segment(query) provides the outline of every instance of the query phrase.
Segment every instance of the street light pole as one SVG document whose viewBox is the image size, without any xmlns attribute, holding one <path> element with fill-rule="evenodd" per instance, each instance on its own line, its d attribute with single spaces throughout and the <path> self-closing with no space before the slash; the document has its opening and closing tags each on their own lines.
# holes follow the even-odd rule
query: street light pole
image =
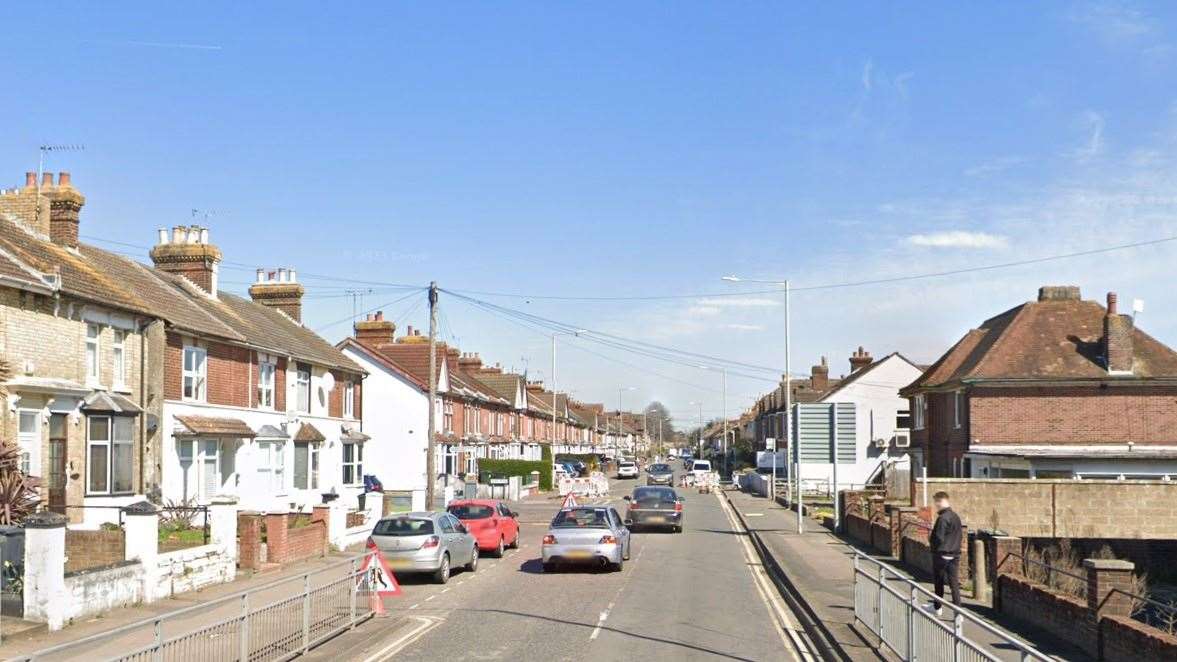
<svg viewBox="0 0 1177 662">
<path fill-rule="evenodd" d="M 726 406 L 727 386 L 726 367 L 721 369 L 723 388 L 722 408 L 723 424 L 723 441 L 722 445 L 723 459 L 723 475 L 729 475 L 728 456 L 728 422 Z"/>
</svg>

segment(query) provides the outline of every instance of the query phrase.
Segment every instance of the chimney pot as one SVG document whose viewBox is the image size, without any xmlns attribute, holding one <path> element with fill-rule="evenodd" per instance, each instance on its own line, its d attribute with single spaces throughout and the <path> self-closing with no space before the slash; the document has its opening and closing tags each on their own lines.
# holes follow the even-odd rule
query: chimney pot
<svg viewBox="0 0 1177 662">
<path fill-rule="evenodd" d="M 1117 307 L 1118 309 L 1117 303 L 1118 299 L 1116 292 L 1107 292 L 1107 315 L 1114 315 L 1118 314 Z"/>
<path fill-rule="evenodd" d="M 287 282 L 287 270 L 284 268 L 278 268 L 278 282 Z"/>
<path fill-rule="evenodd" d="M 383 321 L 383 314 L 382 309 L 381 311 L 377 311 L 375 315 L 375 319 L 378 321 Z"/>
<path fill-rule="evenodd" d="M 71 181 L 70 172 L 59 172 L 58 182 L 59 186 L 64 187 L 72 187 Z"/>
<path fill-rule="evenodd" d="M 50 172 L 43 172 L 42 177 L 41 184 L 42 188 L 49 188 L 53 187 L 53 174 Z"/>
<path fill-rule="evenodd" d="M 177 225 L 172 228 L 172 243 L 185 243 L 185 236 L 183 227 Z"/>
<path fill-rule="evenodd" d="M 158 232 L 158 238 L 157 245 L 168 244 L 168 232 L 166 228 L 159 228 L 157 232 Z"/>
<path fill-rule="evenodd" d="M 288 273 L 289 273 L 290 281 L 293 282 L 297 282 L 296 274 L 296 270 L 293 268 L 289 268 Z"/>
<path fill-rule="evenodd" d="M 414 331 L 413 327 L 410 325 L 406 327 L 406 335 L 412 336 Z"/>
<path fill-rule="evenodd" d="M 36 187 L 36 172 L 30 171 L 26 171 L 26 178 L 25 187 L 31 189 Z"/>
<path fill-rule="evenodd" d="M 200 243 L 207 245 L 209 242 L 209 230 L 205 227 L 200 228 Z"/>
<path fill-rule="evenodd" d="M 256 282 L 260 283 L 265 282 L 265 270 L 259 267 L 256 271 Z"/>
</svg>

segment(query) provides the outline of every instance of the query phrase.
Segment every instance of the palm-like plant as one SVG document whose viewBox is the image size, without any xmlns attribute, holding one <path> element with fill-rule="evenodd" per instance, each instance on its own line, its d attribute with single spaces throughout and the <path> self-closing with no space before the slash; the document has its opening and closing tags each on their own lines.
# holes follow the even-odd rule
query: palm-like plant
<svg viewBox="0 0 1177 662">
<path fill-rule="evenodd" d="M 0 439 L 0 525 L 11 525 L 21 523 L 25 517 L 35 511 L 39 500 L 34 483 L 20 471 L 20 452 L 18 447 L 8 439 Z M 11 374 L 8 363 L 0 358 L 0 401 L 6 409 L 7 392 L 3 385 L 9 378 Z"/>
</svg>

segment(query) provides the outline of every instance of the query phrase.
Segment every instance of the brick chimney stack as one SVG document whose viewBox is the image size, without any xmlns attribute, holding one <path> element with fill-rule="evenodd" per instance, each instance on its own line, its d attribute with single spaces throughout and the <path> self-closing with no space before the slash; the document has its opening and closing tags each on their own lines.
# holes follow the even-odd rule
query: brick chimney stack
<svg viewBox="0 0 1177 662">
<path fill-rule="evenodd" d="M 821 356 L 820 365 L 811 366 L 811 372 L 810 385 L 813 390 L 820 392 L 826 391 L 829 387 L 829 370 L 826 356 Z"/>
<path fill-rule="evenodd" d="M 0 189 L 0 213 L 4 213 L 13 217 L 27 229 L 45 237 L 50 235 L 50 198 L 43 194 L 38 184 L 36 172 L 29 171 L 25 173 L 25 183 L 24 188 Z M 50 188 L 52 188 L 52 175 L 50 174 Z M 66 182 L 70 180 L 66 175 Z"/>
<path fill-rule="evenodd" d="M 851 368 L 851 374 L 870 365 L 873 361 L 873 359 L 869 353 L 864 350 L 862 346 L 859 346 L 849 359 Z"/>
<path fill-rule="evenodd" d="M 210 297 L 217 298 L 218 273 L 223 254 L 216 246 L 209 243 L 209 233 L 207 228 L 194 225 L 173 227 L 170 236 L 165 228 L 158 229 L 158 243 L 150 250 L 150 255 L 157 269 L 184 277 Z"/>
<path fill-rule="evenodd" d="M 374 314 L 368 314 L 364 320 L 355 322 L 354 327 L 355 339 L 376 345 L 389 344 L 394 343 L 395 326 L 394 322 L 384 319 L 382 311 L 378 311 Z"/>
<path fill-rule="evenodd" d="M 276 270 L 257 269 L 257 280 L 249 288 L 249 294 L 254 302 L 274 308 L 283 312 L 297 322 L 301 323 L 301 298 L 305 292 L 303 286 L 297 282 L 296 270 L 292 268 L 280 268 Z"/>
<path fill-rule="evenodd" d="M 42 197 L 48 200 L 49 211 L 48 233 L 50 240 L 54 243 L 67 248 L 77 248 L 78 242 L 80 211 L 85 203 L 85 197 L 72 186 L 70 174 L 66 172 L 59 173 L 56 186 L 52 174 L 47 172 L 43 176 L 40 192 Z"/>
<path fill-rule="evenodd" d="M 476 372 L 480 370 L 482 366 L 482 364 L 479 353 L 467 353 L 460 356 L 458 360 L 458 364 L 462 369 Z"/>
<path fill-rule="evenodd" d="M 1134 356 L 1133 341 L 1134 326 L 1132 316 L 1118 313 L 1116 293 L 1110 291 L 1107 295 L 1107 310 L 1104 320 L 1104 344 L 1106 368 L 1109 373 L 1131 373 L 1133 369 L 1133 360 Z"/>
</svg>

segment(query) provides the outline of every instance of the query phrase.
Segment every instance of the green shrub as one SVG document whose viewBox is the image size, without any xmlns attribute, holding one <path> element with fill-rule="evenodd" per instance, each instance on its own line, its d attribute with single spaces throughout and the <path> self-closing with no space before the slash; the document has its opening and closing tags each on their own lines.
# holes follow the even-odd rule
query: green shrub
<svg viewBox="0 0 1177 662">
<path fill-rule="evenodd" d="M 540 489 L 549 491 L 552 487 L 552 464 L 549 448 L 544 445 L 544 454 L 546 459 L 538 461 L 487 459 L 479 459 L 479 470 L 481 478 L 518 476 L 529 481 L 532 472 L 538 472 Z"/>
</svg>

